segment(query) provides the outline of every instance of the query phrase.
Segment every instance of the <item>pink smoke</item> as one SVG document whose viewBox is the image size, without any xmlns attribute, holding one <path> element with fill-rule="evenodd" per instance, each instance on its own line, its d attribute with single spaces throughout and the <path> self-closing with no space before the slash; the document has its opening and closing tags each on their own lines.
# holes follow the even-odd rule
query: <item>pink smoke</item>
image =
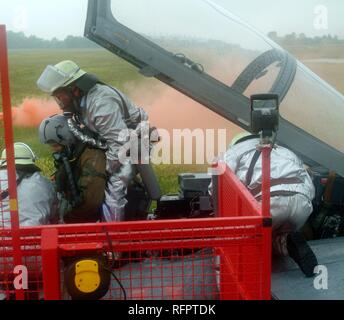
<svg viewBox="0 0 344 320">
<path fill-rule="evenodd" d="M 149 115 L 150 123 L 158 128 L 165 129 L 171 132 L 174 129 L 204 129 L 227 129 L 227 137 L 229 141 L 237 133 L 242 130 L 222 117 L 213 112 L 207 108 L 166 85 L 158 83 L 154 81 L 156 83 L 147 83 L 140 86 L 131 87 L 130 85 L 126 86 L 130 96 L 135 103 L 145 109 Z"/>
<path fill-rule="evenodd" d="M 61 113 L 60 109 L 55 101 L 50 99 L 26 98 L 21 105 L 12 108 L 12 117 L 14 126 L 23 127 L 35 127 L 39 126 L 42 121 L 46 118 L 53 115 Z M 0 114 L 0 119 L 2 119 L 4 115 Z"/>
</svg>

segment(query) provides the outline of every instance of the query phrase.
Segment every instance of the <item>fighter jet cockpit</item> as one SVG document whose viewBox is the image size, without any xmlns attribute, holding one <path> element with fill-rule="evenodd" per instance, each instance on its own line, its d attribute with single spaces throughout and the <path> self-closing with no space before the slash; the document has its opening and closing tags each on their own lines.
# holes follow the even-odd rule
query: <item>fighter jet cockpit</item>
<svg viewBox="0 0 344 320">
<path fill-rule="evenodd" d="M 250 116 L 249 99 L 250 95 L 260 93 L 273 93 L 279 95 L 281 120 L 278 142 L 285 145 L 300 155 L 307 164 L 313 166 L 322 166 L 344 176 L 344 144 L 338 137 L 343 135 L 344 111 L 344 97 L 300 62 L 266 36 L 211 0 L 170 1 L 148 0 L 143 3 L 132 0 L 125 0 L 90 1 L 85 33 L 87 37 L 133 64 L 146 76 L 157 78 L 246 130 L 250 130 Z"/>
</svg>

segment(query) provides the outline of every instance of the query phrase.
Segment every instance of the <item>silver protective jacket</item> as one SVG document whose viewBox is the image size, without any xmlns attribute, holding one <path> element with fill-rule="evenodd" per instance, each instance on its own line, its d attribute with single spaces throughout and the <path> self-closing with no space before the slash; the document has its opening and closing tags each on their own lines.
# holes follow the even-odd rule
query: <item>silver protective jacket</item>
<svg viewBox="0 0 344 320">
<path fill-rule="evenodd" d="M 118 155 L 120 148 L 129 140 L 129 134 L 125 134 L 129 127 L 137 127 L 140 122 L 148 120 L 148 116 L 143 109 L 135 106 L 128 97 L 121 93 L 116 91 L 107 85 L 96 84 L 89 92 L 86 97 L 86 101 L 82 101 L 81 106 L 82 120 L 87 127 L 92 131 L 98 134 L 102 140 L 106 141 L 108 148 L 106 155 L 108 161 L 118 161 Z M 130 118 L 126 122 L 123 102 L 126 104 Z"/>
<path fill-rule="evenodd" d="M 313 183 L 301 160 L 290 150 L 280 146 L 276 145 L 271 154 L 271 178 L 272 180 L 284 178 L 298 178 L 301 183 L 289 184 L 282 184 L 271 187 L 271 191 L 292 191 L 303 195 L 310 201 L 315 197 L 315 191 Z M 225 155 L 225 161 L 229 167 L 238 177 L 245 184 L 247 173 L 259 143 L 259 139 L 251 139 L 246 141 L 239 143 L 228 150 Z M 262 157 L 260 156 L 254 168 L 251 182 L 247 187 L 252 190 L 262 185 Z"/>
<path fill-rule="evenodd" d="M 114 221 L 121 221 L 125 220 L 125 207 L 127 203 L 126 197 L 128 184 L 133 177 L 133 169 L 130 161 L 124 164 L 119 162 L 119 153 L 121 149 L 128 141 L 130 137 L 130 130 L 138 130 L 141 123 L 148 121 L 148 116 L 142 108 L 137 107 L 122 93 L 106 85 L 97 84 L 91 89 L 87 95 L 81 102 L 81 108 L 82 122 L 92 131 L 99 135 L 101 139 L 105 141 L 108 148 L 106 152 L 107 163 L 106 167 L 109 177 L 105 192 L 105 204 L 103 207 L 103 220 L 107 222 Z M 129 117 L 126 119 L 125 105 L 126 105 Z"/>
<path fill-rule="evenodd" d="M 57 214 L 57 202 L 56 193 L 52 183 L 44 177 L 38 172 L 36 172 L 29 177 L 23 179 L 17 188 L 18 204 L 19 218 L 20 226 L 27 227 L 45 225 L 57 222 L 58 219 Z M 11 225 L 9 203 L 6 198 L 3 202 L 4 222 L 4 227 L 9 229 Z M 7 170 L 0 170 L 0 176 L 1 190 L 7 190 L 8 188 Z"/>
<path fill-rule="evenodd" d="M 279 184 L 271 187 L 271 191 L 276 191 L 275 196 L 271 197 L 272 232 L 273 230 L 272 239 L 273 250 L 275 254 L 286 256 L 288 253 L 286 243 L 286 236 L 287 234 L 301 229 L 312 212 L 312 200 L 315 194 L 315 190 L 312 181 L 301 160 L 290 150 L 280 146 L 276 146 L 272 151 L 271 156 L 271 180 L 298 178 L 298 183 L 292 184 Z M 231 169 L 245 185 L 246 181 L 246 176 L 259 143 L 259 139 L 252 139 L 239 143 L 228 150 L 225 156 L 225 160 L 230 169 Z M 247 187 L 251 190 L 261 186 L 262 182 L 262 157 L 260 156 L 253 170 L 252 180 Z M 295 195 L 284 195 L 277 191 L 292 191 Z M 261 196 L 261 193 L 255 196 L 257 197 Z"/>
</svg>

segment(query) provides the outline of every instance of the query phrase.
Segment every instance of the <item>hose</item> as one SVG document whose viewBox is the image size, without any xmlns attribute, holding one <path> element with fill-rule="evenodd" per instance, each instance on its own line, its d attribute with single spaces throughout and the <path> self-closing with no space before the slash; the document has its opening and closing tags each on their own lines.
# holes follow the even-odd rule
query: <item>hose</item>
<svg viewBox="0 0 344 320">
<path fill-rule="evenodd" d="M 74 178 L 70 165 L 68 158 L 64 156 L 62 156 L 62 159 L 65 170 L 67 176 L 68 182 L 72 195 L 73 199 L 72 203 L 72 207 L 74 207 L 78 206 L 81 202 L 81 197 L 74 180 Z"/>
</svg>

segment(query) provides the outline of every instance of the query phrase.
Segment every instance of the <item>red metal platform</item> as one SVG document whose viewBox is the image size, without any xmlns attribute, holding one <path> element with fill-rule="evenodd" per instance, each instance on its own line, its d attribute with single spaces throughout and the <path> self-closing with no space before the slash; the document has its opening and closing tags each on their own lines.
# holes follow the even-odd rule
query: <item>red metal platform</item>
<svg viewBox="0 0 344 320">
<path fill-rule="evenodd" d="M 269 213 L 269 171 L 264 172 L 263 193 L 263 209 L 231 171 L 223 164 L 219 164 L 225 173 L 217 178 L 217 217 L 209 219 L 193 219 L 162 221 L 146 221 L 100 224 L 42 226 L 31 228 L 20 228 L 18 214 L 16 188 L 16 178 L 13 147 L 13 136 L 5 27 L 0 25 L 0 64 L 3 119 L 2 145 L 7 148 L 7 172 L 10 198 L 0 201 L 0 295 L 4 299 L 69 299 L 64 287 L 63 270 L 63 261 L 68 257 L 86 257 L 91 254 L 102 254 L 111 258 L 111 252 L 122 253 L 121 258 L 113 261 L 115 266 L 112 271 L 119 281 L 113 280 L 109 291 L 105 299 L 157 299 L 161 300 L 182 299 L 270 299 L 271 275 L 271 220 Z M 12 283 L 15 279 L 14 268 L 21 265 L 27 266 L 28 272 L 28 290 L 17 290 Z M 268 152 L 263 151 L 265 164 L 269 164 Z M 0 182 L 0 191 L 4 191 L 1 186 L 8 183 Z M 4 220 L 10 214 L 10 221 Z"/>
</svg>

